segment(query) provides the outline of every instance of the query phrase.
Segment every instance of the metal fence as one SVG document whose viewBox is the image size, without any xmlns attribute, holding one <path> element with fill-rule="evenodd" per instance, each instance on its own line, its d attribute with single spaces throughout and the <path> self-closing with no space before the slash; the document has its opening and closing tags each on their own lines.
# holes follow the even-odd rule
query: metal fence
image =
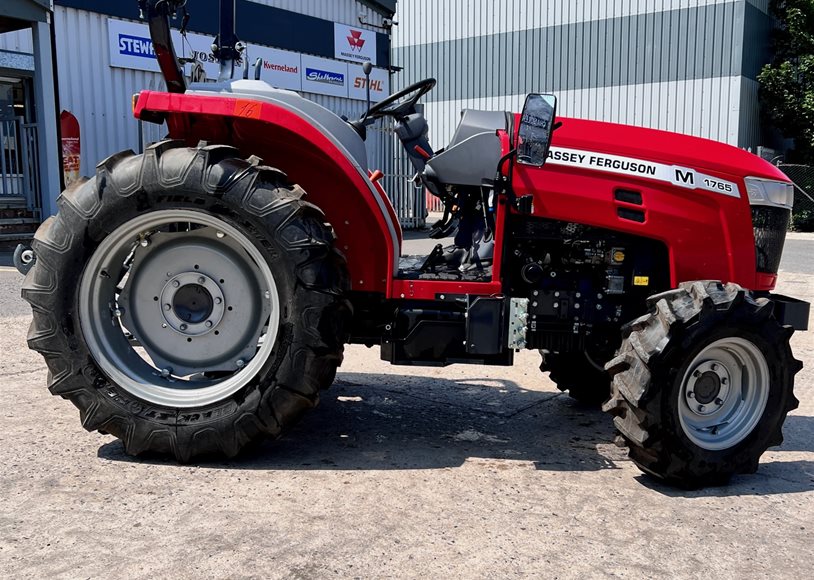
<svg viewBox="0 0 814 580">
<path fill-rule="evenodd" d="M 792 224 L 793 230 L 810 232 L 814 231 L 814 167 L 806 165 L 784 164 L 777 165 L 795 184 L 795 199 L 793 213 Z"/>
<path fill-rule="evenodd" d="M 37 128 L 35 124 L 25 123 L 22 117 L 0 120 L 0 200 L 3 204 L 25 206 L 32 210 L 39 208 L 40 191 L 39 170 L 37 139 Z"/>
</svg>

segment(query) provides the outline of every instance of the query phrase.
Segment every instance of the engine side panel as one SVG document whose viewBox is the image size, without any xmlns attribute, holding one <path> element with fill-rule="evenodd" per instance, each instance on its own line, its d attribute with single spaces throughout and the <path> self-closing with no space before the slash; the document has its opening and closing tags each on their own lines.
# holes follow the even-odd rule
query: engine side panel
<svg viewBox="0 0 814 580">
<path fill-rule="evenodd" d="M 568 222 L 575 222 L 663 242 L 668 249 L 671 286 L 687 280 L 712 279 L 735 282 L 754 290 L 771 290 L 777 276 L 757 273 L 751 211 L 743 178 L 750 174 L 780 180 L 771 165 L 747 153 L 725 145 L 691 137 L 632 127 L 562 118 L 563 125 L 555 132 L 548 164 L 541 168 L 516 165 L 514 172 L 514 188 L 517 196 L 533 195 L 533 215 Z"/>
</svg>

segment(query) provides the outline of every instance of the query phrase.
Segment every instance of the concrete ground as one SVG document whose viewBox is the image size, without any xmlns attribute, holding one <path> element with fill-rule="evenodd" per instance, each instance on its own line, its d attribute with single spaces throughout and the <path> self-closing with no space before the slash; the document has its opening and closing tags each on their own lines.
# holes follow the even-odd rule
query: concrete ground
<svg viewBox="0 0 814 580">
<path fill-rule="evenodd" d="M 808 365 L 797 377 L 796 392 L 802 404 L 787 420 L 784 445 L 765 453 L 758 474 L 735 478 L 730 486 L 693 492 L 673 490 L 643 476 L 612 441 L 614 433 L 608 416 L 575 405 L 537 370 L 538 355 L 523 352 L 513 369 L 459 366 L 444 369 L 391 367 L 378 360 L 378 351 L 351 346 L 336 383 L 313 412 L 288 436 L 233 461 L 182 466 L 166 461 L 126 457 L 118 440 L 80 429 L 77 412 L 69 403 L 48 395 L 43 361 L 24 346 L 29 313 L 19 296 L 20 276 L 0 267 L 0 377 L 0 577 L 134 578 L 151 577 L 389 578 L 632 577 L 806 578 L 814 571 L 814 333 L 798 333 L 791 339 L 796 355 Z M 814 236 L 791 235 L 778 290 L 814 302 Z"/>
</svg>

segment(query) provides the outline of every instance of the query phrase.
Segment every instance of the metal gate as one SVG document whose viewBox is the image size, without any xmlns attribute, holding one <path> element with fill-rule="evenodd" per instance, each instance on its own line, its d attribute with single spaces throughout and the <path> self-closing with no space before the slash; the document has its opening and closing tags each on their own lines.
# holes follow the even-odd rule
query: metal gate
<svg viewBox="0 0 814 580">
<path fill-rule="evenodd" d="M 40 191 L 39 169 L 37 139 L 37 125 L 32 123 L 25 123 L 23 116 L 9 119 L 0 119 L 0 204 L 6 207 L 14 206 L 25 207 L 33 211 L 39 209 Z"/>
<path fill-rule="evenodd" d="M 415 171 L 404 153 L 401 145 L 395 135 L 392 120 L 388 118 L 369 128 L 370 142 L 368 149 L 371 169 L 381 169 L 384 174 L 382 185 L 387 193 L 402 227 L 406 229 L 420 229 L 426 227 L 427 203 L 423 186 L 416 187 L 412 179 Z"/>
</svg>

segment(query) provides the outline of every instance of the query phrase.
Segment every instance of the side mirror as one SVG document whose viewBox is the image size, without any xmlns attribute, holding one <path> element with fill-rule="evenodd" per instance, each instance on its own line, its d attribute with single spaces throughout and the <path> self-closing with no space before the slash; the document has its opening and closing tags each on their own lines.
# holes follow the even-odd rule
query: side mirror
<svg viewBox="0 0 814 580">
<path fill-rule="evenodd" d="M 517 147 L 517 160 L 519 164 L 541 167 L 545 164 L 550 146 L 556 111 L 556 97 L 552 95 L 530 94 L 526 99 L 521 116 Z"/>
</svg>

